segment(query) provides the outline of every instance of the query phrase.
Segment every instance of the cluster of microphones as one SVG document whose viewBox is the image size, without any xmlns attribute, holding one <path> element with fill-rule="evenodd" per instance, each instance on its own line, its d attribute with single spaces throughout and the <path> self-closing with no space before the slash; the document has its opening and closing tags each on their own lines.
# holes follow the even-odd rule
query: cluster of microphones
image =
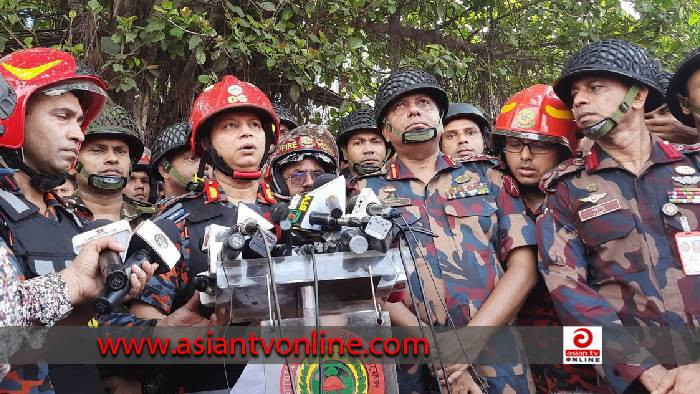
<svg viewBox="0 0 700 394">
<path fill-rule="evenodd" d="M 175 245 L 180 238 L 180 231 L 176 225 L 188 216 L 180 203 L 175 205 L 151 220 L 146 220 L 140 223 L 133 231 L 128 221 L 124 220 L 113 222 L 106 220 L 96 220 L 86 225 L 86 231 L 74 237 L 73 242 L 74 251 L 77 255 L 85 244 L 93 240 L 107 236 L 113 236 L 125 250 L 120 253 L 107 249 L 100 252 L 98 263 L 101 273 L 105 280 L 105 286 L 102 292 L 94 301 L 94 307 L 97 313 L 102 314 L 111 313 L 115 307 L 131 289 L 130 280 L 131 269 L 134 265 L 139 266 L 144 262 L 158 263 L 156 274 L 168 272 L 177 263 L 181 255 L 179 250 Z"/>
</svg>

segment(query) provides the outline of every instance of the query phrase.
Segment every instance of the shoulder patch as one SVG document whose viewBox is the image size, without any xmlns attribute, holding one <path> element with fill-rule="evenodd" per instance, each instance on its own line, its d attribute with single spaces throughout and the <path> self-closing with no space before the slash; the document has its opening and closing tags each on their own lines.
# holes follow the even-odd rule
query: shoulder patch
<svg viewBox="0 0 700 394">
<path fill-rule="evenodd" d="M 504 186 L 506 190 L 512 197 L 516 197 L 516 198 L 520 196 L 518 185 L 514 178 L 509 175 L 505 175 L 504 178 Z"/>
<path fill-rule="evenodd" d="M 700 152 L 700 143 L 696 143 L 696 144 L 689 145 L 681 144 L 674 144 L 675 147 L 678 151 L 683 153 L 687 155 L 694 154 Z"/>
<path fill-rule="evenodd" d="M 555 181 L 560 179 L 566 176 L 577 172 L 585 168 L 583 159 L 577 158 L 570 158 L 556 166 L 556 167 L 545 173 L 542 177 L 539 185 L 540 189 L 546 192 L 552 192 Z"/>
</svg>

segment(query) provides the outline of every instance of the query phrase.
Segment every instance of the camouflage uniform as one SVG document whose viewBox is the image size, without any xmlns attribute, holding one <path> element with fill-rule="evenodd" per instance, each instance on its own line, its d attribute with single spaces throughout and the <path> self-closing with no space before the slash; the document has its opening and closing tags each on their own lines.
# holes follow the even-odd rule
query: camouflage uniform
<svg viewBox="0 0 700 394">
<path fill-rule="evenodd" d="M 541 272 L 552 295 L 554 305 L 563 324 L 570 325 L 629 326 L 700 326 L 700 277 L 684 275 L 673 235 L 683 230 L 681 217 L 686 217 L 691 230 L 699 230 L 700 206 L 693 204 L 680 204 L 675 207 L 679 212 L 661 208 L 668 202 L 667 193 L 675 188 L 688 186 L 680 173 L 696 173 L 700 168 L 699 146 L 672 145 L 654 136 L 650 136 L 652 144 L 651 154 L 638 177 L 631 174 L 612 158 L 596 143 L 584 159 L 573 159 L 566 161 L 544 176 L 541 185 L 547 191 L 546 212 L 538 219 L 537 228 Z M 620 365 L 604 364 L 598 370 L 615 392 L 623 392 L 647 368 L 658 363 L 649 354 L 640 365 Z M 648 354 L 641 344 L 641 355 Z"/>
<path fill-rule="evenodd" d="M 488 157 L 476 156 L 461 162 L 453 161 L 450 157 L 440 153 L 437 158 L 437 173 L 426 186 L 414 177 L 398 157 L 387 162 L 386 172 L 359 178 L 351 187 L 356 191 L 369 186 L 384 204 L 398 208 L 410 226 L 418 225 L 435 233 L 435 238 L 416 232 L 429 271 L 423 275 L 432 275 L 436 278 L 437 292 L 444 300 L 457 328 L 466 326 L 491 293 L 504 271 L 501 263 L 507 260 L 510 252 L 517 247 L 535 245 L 534 223 L 523 213 L 525 208 L 513 181 L 492 167 Z M 526 364 L 509 365 L 493 364 L 477 366 L 478 372 L 488 380 L 491 392 L 528 392 L 533 390 Z M 401 392 L 426 392 L 436 390 L 435 383 L 425 366 L 400 366 L 399 383 Z M 480 357 L 487 360 L 500 354 L 512 354 L 514 349 L 520 349 L 517 338 L 504 336 L 497 342 L 488 343 Z M 413 291 L 422 300 L 415 271 L 409 278 Z M 445 311 L 437 305 L 437 324 L 447 325 Z M 435 293 L 435 288 L 430 280 L 423 280 L 426 294 Z M 419 269 L 426 269 L 418 252 Z M 417 245 L 409 245 L 416 251 Z M 411 236 L 408 241 L 413 244 Z"/>
<path fill-rule="evenodd" d="M 135 200 L 123 195 L 124 202 L 120 211 L 120 219 L 126 219 L 134 227 L 144 220 L 148 219 L 156 213 L 156 211 L 152 204 L 147 203 Z M 94 219 L 93 213 L 86 207 L 77 193 L 65 198 L 66 203 L 69 209 L 85 224 L 93 221 Z"/>
</svg>

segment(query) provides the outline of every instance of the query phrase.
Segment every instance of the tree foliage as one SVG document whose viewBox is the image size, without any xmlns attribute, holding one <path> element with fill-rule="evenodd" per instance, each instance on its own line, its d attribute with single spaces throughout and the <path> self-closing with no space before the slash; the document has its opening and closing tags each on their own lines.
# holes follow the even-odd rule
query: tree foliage
<svg viewBox="0 0 700 394">
<path fill-rule="evenodd" d="M 566 57 L 588 42 L 611 37 L 624 38 L 649 48 L 669 70 L 692 48 L 700 46 L 700 3 L 696 0 L 589 0 L 569 1 L 547 0 L 488 0 L 458 1 L 436 0 L 308 0 L 303 2 L 284 0 L 0 0 L 0 50 L 7 52 L 24 46 L 57 46 L 75 53 L 107 81 L 116 101 L 132 110 L 151 136 L 168 124 L 186 118 L 195 95 L 225 72 L 260 86 L 272 99 L 284 102 L 305 121 L 332 122 L 352 108 L 371 105 L 378 80 L 399 67 L 419 67 L 440 76 L 453 101 L 472 101 L 494 116 L 505 99 L 518 90 L 533 83 L 552 83 Z"/>
</svg>

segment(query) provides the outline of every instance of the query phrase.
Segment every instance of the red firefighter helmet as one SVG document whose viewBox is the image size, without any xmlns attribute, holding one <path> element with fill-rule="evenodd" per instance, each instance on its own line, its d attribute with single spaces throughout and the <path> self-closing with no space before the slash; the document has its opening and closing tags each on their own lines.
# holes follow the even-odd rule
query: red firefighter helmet
<svg viewBox="0 0 700 394">
<path fill-rule="evenodd" d="M 97 76 L 80 72 L 74 57 L 68 53 L 59 50 L 48 48 L 34 48 L 13 52 L 0 59 L 0 147 L 19 149 L 24 143 L 25 114 L 29 98 L 38 91 L 57 95 L 67 91 L 81 91 L 79 97 L 84 112 L 83 131 L 99 113 L 107 96 L 105 83 Z"/>
<path fill-rule="evenodd" d="M 538 84 L 527 88 L 510 97 L 497 116 L 494 130 L 492 134 L 492 144 L 495 152 L 502 152 L 505 138 L 507 136 L 546 141 L 557 143 L 566 146 L 572 155 L 576 155 L 578 148 L 578 141 L 576 135 L 577 129 L 572 112 L 554 92 L 550 85 Z"/>
<path fill-rule="evenodd" d="M 279 134 L 279 120 L 268 97 L 255 85 L 242 81 L 231 75 L 225 75 L 221 81 L 209 86 L 198 96 L 193 105 L 189 121 L 192 128 L 190 144 L 192 151 L 201 157 L 205 157 L 203 148 L 200 143 L 202 136 L 210 131 L 213 116 L 223 111 L 231 109 L 247 109 L 258 113 L 267 137 L 267 145 L 276 144 Z"/>
</svg>

